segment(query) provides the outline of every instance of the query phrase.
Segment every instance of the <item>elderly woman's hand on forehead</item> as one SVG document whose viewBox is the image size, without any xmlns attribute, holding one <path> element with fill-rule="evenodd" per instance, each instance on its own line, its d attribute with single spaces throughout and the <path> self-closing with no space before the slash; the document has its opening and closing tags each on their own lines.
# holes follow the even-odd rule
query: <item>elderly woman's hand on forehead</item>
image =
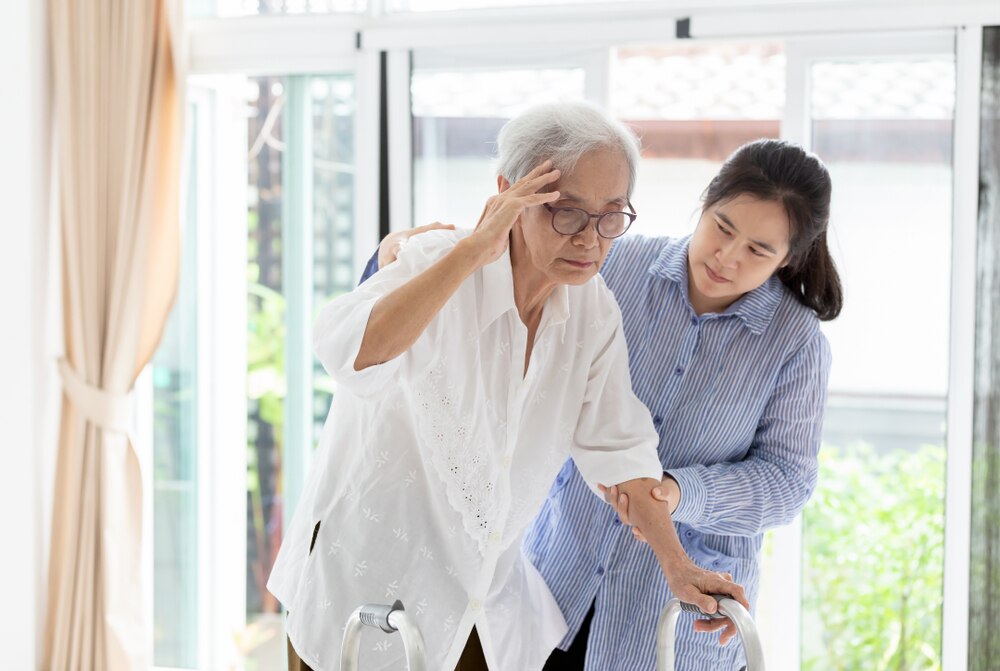
<svg viewBox="0 0 1000 671">
<path fill-rule="evenodd" d="M 494 261 L 502 255 L 507 248 L 511 229 L 517 219 L 526 208 L 554 202 L 560 198 L 559 191 L 539 192 L 543 188 L 557 181 L 561 174 L 559 170 L 552 169 L 552 161 L 546 160 L 513 185 L 488 200 L 475 231 L 467 240 L 481 253 L 481 264 L 485 265 Z"/>
</svg>

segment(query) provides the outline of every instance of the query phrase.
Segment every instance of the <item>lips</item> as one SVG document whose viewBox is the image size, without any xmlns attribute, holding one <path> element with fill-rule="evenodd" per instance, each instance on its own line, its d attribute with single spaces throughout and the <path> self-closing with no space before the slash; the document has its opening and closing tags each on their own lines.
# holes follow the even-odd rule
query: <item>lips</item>
<svg viewBox="0 0 1000 671">
<path fill-rule="evenodd" d="M 705 266 L 706 272 L 710 280 L 716 283 L 721 284 L 729 283 L 731 281 L 716 273 L 706 264 Z"/>
<path fill-rule="evenodd" d="M 583 269 L 592 266 L 594 262 L 585 260 L 581 261 L 578 261 L 570 259 L 562 259 L 566 262 L 575 267 Z"/>
</svg>

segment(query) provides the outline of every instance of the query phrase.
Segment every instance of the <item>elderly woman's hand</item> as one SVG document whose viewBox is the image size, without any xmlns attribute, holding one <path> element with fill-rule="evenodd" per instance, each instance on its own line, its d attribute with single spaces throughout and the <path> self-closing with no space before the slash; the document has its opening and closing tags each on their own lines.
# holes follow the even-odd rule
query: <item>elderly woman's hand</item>
<svg viewBox="0 0 1000 671">
<path fill-rule="evenodd" d="M 708 595 L 723 594 L 737 601 L 749 611 L 750 605 L 743 588 L 732 581 L 732 576 L 727 573 L 718 573 L 702 569 L 689 560 L 673 568 L 667 579 L 671 592 L 683 602 L 695 604 L 707 613 L 716 613 L 717 607 L 714 598 Z M 739 633 L 734 622 L 727 618 L 705 620 L 697 620 L 694 624 L 694 631 L 708 633 L 723 630 L 720 641 L 723 646 Z"/>
<path fill-rule="evenodd" d="M 538 193 L 539 190 L 557 181 L 561 171 L 552 169 L 552 161 L 546 160 L 520 180 L 488 200 L 475 230 L 469 237 L 462 241 L 465 247 L 474 250 L 482 266 L 494 261 L 502 255 L 507 248 L 511 229 L 517 219 L 526 208 L 557 201 L 561 195 L 556 191 Z"/>
</svg>

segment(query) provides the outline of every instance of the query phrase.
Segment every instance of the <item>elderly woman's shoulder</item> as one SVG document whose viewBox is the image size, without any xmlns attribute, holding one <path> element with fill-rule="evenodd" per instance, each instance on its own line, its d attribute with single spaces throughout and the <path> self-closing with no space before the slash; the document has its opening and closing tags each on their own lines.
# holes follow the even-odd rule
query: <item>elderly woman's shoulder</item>
<svg viewBox="0 0 1000 671">
<path fill-rule="evenodd" d="M 458 229 L 453 230 L 445 229 L 427 231 L 403 241 L 399 251 L 400 258 L 415 253 L 434 260 L 442 256 L 455 246 L 459 240 L 471 234 L 472 230 Z"/>
</svg>

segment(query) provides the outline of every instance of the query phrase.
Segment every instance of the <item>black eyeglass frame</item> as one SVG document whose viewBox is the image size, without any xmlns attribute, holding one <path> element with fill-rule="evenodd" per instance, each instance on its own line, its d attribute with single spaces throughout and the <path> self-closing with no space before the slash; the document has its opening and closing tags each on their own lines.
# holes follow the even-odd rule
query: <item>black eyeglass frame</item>
<svg viewBox="0 0 1000 671">
<path fill-rule="evenodd" d="M 581 208 L 573 207 L 554 207 L 547 203 L 542 203 L 546 210 L 550 212 L 552 229 L 561 235 L 568 236 L 578 235 L 587 229 L 591 219 L 598 219 L 595 225 L 598 236 L 608 239 L 614 239 L 625 234 L 638 216 L 630 202 L 625 201 L 629 211 L 615 211 L 600 213 L 592 213 Z M 561 211 L 570 211 L 581 212 L 587 216 L 587 223 L 582 226 L 577 231 L 568 233 L 561 231 L 556 227 L 555 221 L 557 214 Z M 601 232 L 601 221 L 606 217 L 613 215 L 624 215 L 628 218 L 628 222 L 620 234 L 609 236 Z"/>
</svg>

